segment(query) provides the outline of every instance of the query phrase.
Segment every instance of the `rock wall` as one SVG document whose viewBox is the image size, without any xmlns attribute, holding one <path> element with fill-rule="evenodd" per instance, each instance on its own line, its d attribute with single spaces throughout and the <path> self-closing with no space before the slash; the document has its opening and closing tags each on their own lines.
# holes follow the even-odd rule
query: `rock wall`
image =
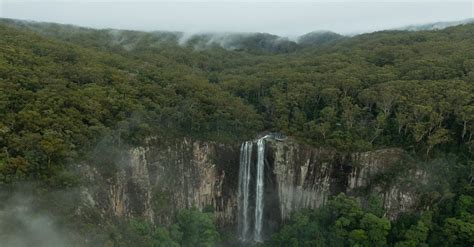
<svg viewBox="0 0 474 247">
<path fill-rule="evenodd" d="M 203 210 L 214 210 L 219 226 L 236 226 L 238 174 L 240 145 L 225 145 L 212 142 L 206 142 L 186 138 L 174 141 L 165 141 L 158 138 L 150 138 L 145 146 L 128 150 L 121 163 L 111 175 L 105 175 L 88 165 L 84 171 L 95 185 L 94 189 L 87 188 L 87 198 L 104 213 L 120 217 L 140 216 L 162 224 L 169 224 L 174 214 L 180 209 L 195 206 Z M 373 181 L 398 165 L 403 153 L 401 149 L 386 149 L 368 152 L 348 154 L 325 148 L 316 148 L 298 143 L 290 139 L 282 141 L 267 138 L 265 164 L 265 217 L 267 222 L 267 228 L 271 228 L 288 218 L 295 210 L 318 207 L 325 203 L 330 196 L 343 192 L 362 197 L 372 192 L 377 192 L 383 196 L 387 214 L 391 218 L 396 218 L 399 213 L 413 208 L 416 202 L 416 196 L 411 188 L 392 179 L 395 183 L 379 185 Z"/>
<path fill-rule="evenodd" d="M 426 174 L 421 170 L 416 167 L 410 166 L 406 166 L 403 159 L 404 153 L 402 149 L 384 149 L 369 152 L 355 153 L 351 155 L 352 163 L 351 168 L 351 172 L 348 177 L 348 184 L 346 193 L 361 197 L 366 196 L 371 193 L 378 193 L 382 198 L 387 217 L 391 219 L 396 219 L 401 213 L 414 210 L 417 205 L 418 194 L 416 190 L 426 182 Z"/>
<path fill-rule="evenodd" d="M 273 172 L 276 178 L 276 183 L 280 205 L 280 215 L 281 219 L 285 219 L 289 217 L 292 212 L 304 208 L 313 208 L 318 207 L 325 203 L 331 194 L 335 194 L 341 179 L 338 174 L 344 167 L 345 158 L 333 150 L 320 149 L 298 144 L 293 142 L 268 141 L 268 146 L 269 152 L 273 159 Z"/>
<path fill-rule="evenodd" d="M 272 168 L 276 181 L 277 191 L 279 200 L 280 214 L 281 219 L 287 219 L 292 212 L 305 208 L 315 208 L 324 204 L 331 196 L 342 192 L 363 198 L 372 193 L 381 194 L 388 218 L 394 219 L 402 212 L 411 210 L 416 205 L 416 193 L 403 179 L 412 181 L 421 178 L 418 170 L 408 170 L 403 172 L 403 178 L 392 177 L 386 181 L 375 181 L 398 167 L 404 154 L 403 150 L 394 148 L 358 153 L 342 153 L 332 149 L 311 147 L 307 145 L 300 144 L 291 140 L 282 141 L 268 140 L 268 146 Z"/>
<path fill-rule="evenodd" d="M 162 224 L 169 224 L 173 216 L 179 209 L 194 207 L 204 210 L 212 208 L 215 212 L 219 223 L 223 225 L 233 224 L 236 209 L 235 194 L 238 173 L 239 151 L 230 146 L 192 140 L 187 138 L 170 142 L 154 138 L 147 141 L 146 147 L 136 147 L 128 150 L 121 165 L 117 166 L 115 173 L 105 175 L 90 166 L 85 169 L 92 184 L 99 185 L 90 190 L 97 207 L 105 214 L 121 217 L 139 216 L 147 218 L 153 222 L 157 221 Z"/>
</svg>

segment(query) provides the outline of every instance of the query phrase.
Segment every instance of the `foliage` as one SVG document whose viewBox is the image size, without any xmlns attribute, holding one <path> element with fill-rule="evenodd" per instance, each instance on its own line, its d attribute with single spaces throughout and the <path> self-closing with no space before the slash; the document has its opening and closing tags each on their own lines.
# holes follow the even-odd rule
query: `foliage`
<svg viewBox="0 0 474 247">
<path fill-rule="evenodd" d="M 147 136 L 173 133 L 226 141 L 245 137 L 260 129 L 259 117 L 254 110 L 240 99 L 231 95 L 208 83 L 200 71 L 196 71 L 190 67 L 178 65 L 168 58 L 164 67 L 128 56 L 83 48 L 77 45 L 44 38 L 29 32 L 18 31 L 4 25 L 0 25 L 0 118 L 0 170 L 2 183 L 28 178 L 46 180 L 54 176 L 63 169 L 65 164 L 75 160 L 81 159 L 106 137 L 111 136 L 115 145 L 126 143 L 141 143 Z"/>
<path fill-rule="evenodd" d="M 133 218 L 124 222 L 117 222 L 110 226 L 113 227 L 106 230 L 110 237 L 105 242 L 113 246 L 152 246 L 156 247 L 203 246 L 215 246 L 219 240 L 219 235 L 213 221 L 213 215 L 210 213 L 203 213 L 195 208 L 180 211 L 176 219 L 176 223 L 167 228 L 162 226 L 156 226 L 143 219 Z"/>
<path fill-rule="evenodd" d="M 301 44 L 280 44 L 274 47 L 269 46 L 277 37 L 266 35 L 228 36 L 224 45 L 222 38 L 206 35 L 195 35 L 186 46 L 179 43 L 182 34 L 161 32 L 151 33 L 110 30 L 97 30 L 51 24 L 29 23 L 3 19 L 0 23 L 0 143 L 3 148 L 0 152 L 0 166 L 1 180 L 7 182 L 28 178 L 48 179 L 62 169 L 64 165 L 88 152 L 105 136 L 115 136 L 116 143 L 140 143 L 149 135 L 186 135 L 221 141 L 235 141 L 247 138 L 262 130 L 277 130 L 314 145 L 334 146 L 342 150 L 366 150 L 383 146 L 402 146 L 429 157 L 437 150 L 455 150 L 472 154 L 474 84 L 472 80 L 474 60 L 472 37 L 466 34 L 473 33 L 474 25 L 457 26 L 440 31 L 398 32 L 391 31 L 360 35 L 352 38 L 341 38 L 331 33 L 311 34 Z M 201 46 L 215 40 L 222 40 L 221 45 Z M 230 50 L 229 46 L 241 45 L 242 49 Z M 315 45 L 319 39 L 328 41 Z"/>
<path fill-rule="evenodd" d="M 265 130 L 282 132 L 312 145 L 333 147 L 346 151 L 362 151 L 384 147 L 400 147 L 427 161 L 442 157 L 451 160 L 440 165 L 430 161 L 427 170 L 440 169 L 437 189 L 422 195 L 423 205 L 412 215 L 406 215 L 390 223 L 383 216 L 380 201 L 372 197 L 363 208 L 356 200 L 340 195 L 320 210 L 300 212 L 274 236 L 271 243 L 286 246 L 385 246 L 471 246 L 474 242 L 473 182 L 474 126 L 474 24 L 463 25 L 435 31 L 386 31 L 347 37 L 329 33 L 312 33 L 302 37 L 299 43 L 266 34 L 233 35 L 226 38 L 209 35 L 196 35 L 185 44 L 180 43 L 184 34 L 167 32 L 142 32 L 111 30 L 96 30 L 64 25 L 24 22 L 0 19 L 0 184 L 9 184 L 25 180 L 42 181 L 45 185 L 67 188 L 76 186 L 81 180 L 69 174 L 68 166 L 92 159 L 100 172 L 109 172 L 120 159 L 120 150 L 107 149 L 105 156 L 102 147 L 119 147 L 143 143 L 148 136 L 186 136 L 223 142 L 239 142 Z M 133 239 L 133 244 L 152 245 L 158 242 L 167 245 L 211 245 L 218 241 L 211 215 L 191 209 L 178 215 L 176 224 L 169 228 L 152 227 L 146 222 L 132 221 L 115 230 L 131 235 L 115 240 Z M 167 195 L 157 191 L 153 203 L 161 215 L 170 211 L 164 206 Z"/>
<path fill-rule="evenodd" d="M 214 246 L 219 240 L 219 235 L 214 224 L 213 219 L 213 215 L 210 213 L 203 213 L 195 208 L 183 210 L 177 215 L 177 222 L 174 227 L 183 234 L 177 239 L 181 246 Z"/>
<path fill-rule="evenodd" d="M 331 200 L 326 205 L 319 209 L 303 211 L 294 215 L 288 224 L 284 225 L 282 229 L 274 235 L 268 244 L 271 246 L 383 246 L 387 245 L 386 238 L 391 227 L 389 220 L 383 217 L 379 217 L 362 209 L 361 205 L 356 199 L 340 194 Z"/>
<path fill-rule="evenodd" d="M 472 197 L 463 195 L 456 200 L 454 211 L 458 212 L 456 216 L 440 214 L 438 210 L 422 212 L 418 215 L 406 215 L 391 223 L 387 218 L 377 216 L 369 212 L 370 208 L 362 208 L 357 199 L 348 197 L 344 194 L 340 194 L 329 201 L 327 205 L 315 210 L 306 210 L 296 213 L 289 222 L 283 225 L 279 232 L 275 233 L 266 245 L 273 246 L 392 246 L 399 247 L 432 246 L 470 246 L 474 241 L 473 234 L 474 230 L 472 209 L 474 208 Z"/>
</svg>

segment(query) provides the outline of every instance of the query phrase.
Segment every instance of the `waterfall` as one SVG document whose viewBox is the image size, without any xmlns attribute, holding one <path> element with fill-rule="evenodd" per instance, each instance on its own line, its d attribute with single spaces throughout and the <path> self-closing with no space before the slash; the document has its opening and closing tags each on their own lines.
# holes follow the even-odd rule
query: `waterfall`
<svg viewBox="0 0 474 247">
<path fill-rule="evenodd" d="M 238 209 L 239 215 L 238 224 L 239 238 L 243 241 L 247 241 L 247 237 L 250 223 L 249 222 L 248 211 L 249 213 L 249 194 L 251 174 L 251 167 L 253 142 L 246 142 L 241 145 L 240 159 L 239 176 L 238 201 Z"/>
<path fill-rule="evenodd" d="M 249 141 L 242 143 L 240 151 L 240 158 L 238 190 L 238 234 L 241 241 L 250 241 L 263 242 L 262 232 L 264 205 L 264 185 L 265 139 L 269 136 L 265 136 L 257 140 L 257 153 L 256 168 L 252 169 L 253 161 L 252 157 L 253 147 L 253 142 Z M 252 171 L 256 173 L 253 177 Z M 255 191 L 255 195 L 250 193 Z M 254 198 L 254 202 L 250 200 Z M 251 190 L 251 183 L 252 184 L 252 192 Z M 253 190 L 253 185 L 256 189 Z"/>
<path fill-rule="evenodd" d="M 263 210 L 264 204 L 263 206 L 264 178 L 264 166 L 265 150 L 264 139 L 268 136 L 265 136 L 257 141 L 258 154 L 257 158 L 257 169 L 256 192 L 256 196 L 255 219 L 255 240 L 260 242 L 262 241 L 261 230 L 262 232 L 263 214 Z"/>
</svg>

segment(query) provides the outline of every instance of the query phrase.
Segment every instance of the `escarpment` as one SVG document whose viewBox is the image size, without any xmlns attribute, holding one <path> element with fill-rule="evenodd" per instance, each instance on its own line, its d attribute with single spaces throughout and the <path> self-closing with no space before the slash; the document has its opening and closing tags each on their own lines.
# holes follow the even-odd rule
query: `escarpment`
<svg viewBox="0 0 474 247">
<path fill-rule="evenodd" d="M 120 217 L 140 216 L 161 224 L 170 224 L 173 216 L 180 209 L 193 207 L 214 212 L 218 225 L 222 227 L 235 227 L 247 231 L 241 234 L 242 238 L 254 239 L 254 231 L 261 231 L 255 240 L 264 239 L 283 221 L 289 218 L 293 212 L 306 208 L 315 208 L 322 205 L 333 195 L 343 192 L 363 198 L 370 193 L 378 193 L 382 197 L 387 216 L 394 219 L 402 212 L 411 210 L 416 204 L 416 195 L 413 189 L 394 178 L 392 183 L 379 183 L 377 179 L 398 166 L 404 154 L 401 149 L 386 149 L 357 153 L 344 153 L 330 148 L 314 147 L 299 143 L 291 138 L 281 139 L 267 136 L 241 144 L 222 144 L 186 138 L 165 142 L 157 138 L 150 138 L 145 145 L 128 150 L 122 165 L 117 167 L 114 173 L 105 176 L 91 166 L 85 166 L 86 174 L 91 183 L 97 185 L 92 189 L 87 189 L 89 199 L 105 215 Z M 410 176 L 422 176 L 416 171 L 408 171 Z M 247 173 L 241 170 L 246 167 Z M 243 183 L 243 173 L 246 177 Z"/>
</svg>

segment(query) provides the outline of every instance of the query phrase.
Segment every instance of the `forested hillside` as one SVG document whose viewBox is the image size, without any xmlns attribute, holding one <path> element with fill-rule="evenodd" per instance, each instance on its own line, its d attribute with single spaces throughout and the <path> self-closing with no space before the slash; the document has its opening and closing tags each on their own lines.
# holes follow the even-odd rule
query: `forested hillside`
<svg viewBox="0 0 474 247">
<path fill-rule="evenodd" d="M 114 133 L 128 141 L 139 141 L 141 137 L 167 129 L 212 139 L 241 140 L 262 130 L 277 130 L 315 145 L 327 145 L 347 150 L 366 150 L 382 146 L 396 146 L 428 156 L 434 154 L 433 149 L 470 153 L 474 128 L 473 85 L 474 80 L 473 25 L 460 26 L 440 31 L 420 32 L 388 31 L 335 40 L 324 45 L 310 46 L 290 42 L 296 51 L 279 54 L 256 52 L 267 43 L 265 34 L 253 36 L 247 52 L 224 49 L 219 43 L 208 43 L 209 47 L 200 49 L 193 46 L 202 36 L 191 36 L 189 43 L 180 45 L 178 35 L 171 33 L 149 33 L 109 30 L 93 30 L 67 26 L 4 21 L 1 27 L 2 133 L 4 179 L 9 180 L 10 175 L 22 176 L 51 174 L 52 168 L 92 146 L 102 135 Z"/>
<path fill-rule="evenodd" d="M 278 131 L 313 146 L 332 147 L 342 151 L 365 151 L 383 147 L 400 147 L 422 162 L 448 157 L 452 164 L 446 167 L 450 180 L 446 181 L 445 194 L 427 196 L 428 205 L 417 213 L 392 224 L 384 221 L 377 223 L 385 230 L 369 229 L 373 218 L 382 216 L 362 212 L 360 205 L 340 196 L 329 207 L 340 214 L 327 217 L 327 211 L 301 213 L 269 243 L 278 246 L 302 246 L 314 232 L 303 233 L 296 228 L 310 224 L 316 233 L 321 226 L 329 224 L 340 231 L 338 237 L 347 241 L 341 245 L 378 246 L 400 242 L 397 246 L 438 245 L 448 238 L 447 245 L 468 246 L 474 243 L 474 192 L 473 188 L 474 142 L 474 24 L 462 25 L 436 31 L 386 31 L 347 37 L 325 32 L 308 34 L 295 41 L 268 34 L 200 34 L 188 36 L 182 33 L 97 30 L 64 25 L 22 22 L 1 19 L 0 28 L 0 184 L 7 185 L 25 181 L 40 181 L 46 186 L 63 188 L 73 185 L 75 180 L 63 172 L 78 162 L 92 158 L 91 150 L 104 140 L 111 144 L 139 144 L 148 136 L 186 136 L 222 142 L 240 142 L 264 131 Z M 346 204 L 358 212 L 354 214 L 343 210 Z M 349 213 L 353 219 L 340 219 Z"/>
<path fill-rule="evenodd" d="M 1 30 L 1 85 L 2 151 L 2 181 L 9 182 L 15 179 L 35 178 L 48 179 L 66 163 L 71 161 L 93 146 L 105 136 L 111 135 L 118 142 L 139 142 L 148 135 L 173 132 L 217 139 L 242 138 L 262 129 L 261 121 L 254 109 L 242 100 L 208 82 L 204 71 L 163 56 L 157 55 L 142 60 L 135 55 L 123 52 L 118 54 L 97 50 L 87 49 L 71 43 L 66 43 L 21 31 L 2 25 Z"/>
</svg>

